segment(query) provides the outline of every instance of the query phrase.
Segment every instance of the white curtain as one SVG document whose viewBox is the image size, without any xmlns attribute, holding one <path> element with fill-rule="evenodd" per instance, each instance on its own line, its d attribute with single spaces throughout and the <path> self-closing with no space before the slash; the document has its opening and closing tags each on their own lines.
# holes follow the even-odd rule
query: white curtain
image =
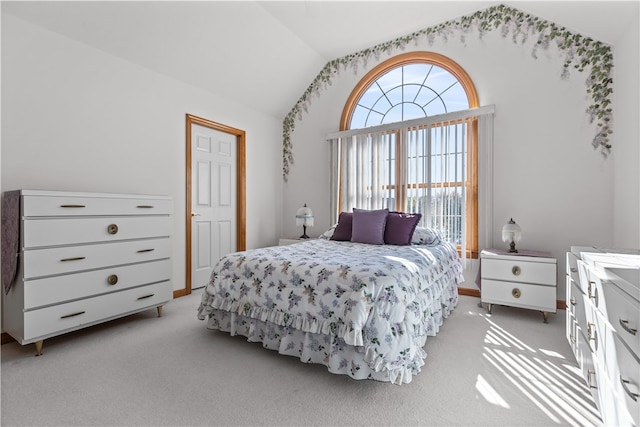
<svg viewBox="0 0 640 427">
<path fill-rule="evenodd" d="M 472 219 L 478 212 L 470 196 L 471 186 L 478 186 L 471 175 L 479 146 L 492 146 L 492 126 L 494 107 L 489 106 L 403 122 L 335 133 L 327 136 L 331 146 L 332 160 L 331 205 L 332 223 L 336 222 L 340 211 L 350 211 L 354 208 L 371 209 L 387 208 L 407 212 L 420 212 L 423 216 L 421 226 L 437 229 L 449 241 L 459 246 L 462 258 L 467 257 L 469 227 L 474 225 Z M 474 132 L 474 126 L 478 126 L 478 132 Z M 478 141 L 473 140 L 477 133 Z"/>
</svg>

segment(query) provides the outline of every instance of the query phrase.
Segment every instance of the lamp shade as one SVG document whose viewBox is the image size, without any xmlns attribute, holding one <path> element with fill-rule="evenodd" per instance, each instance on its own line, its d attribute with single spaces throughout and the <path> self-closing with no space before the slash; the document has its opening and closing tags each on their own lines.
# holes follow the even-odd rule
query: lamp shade
<svg viewBox="0 0 640 427">
<path fill-rule="evenodd" d="M 314 223 L 314 218 L 312 210 L 308 207 L 305 202 L 305 205 L 297 210 L 296 217 L 296 225 L 298 226 L 313 227 Z"/>
<path fill-rule="evenodd" d="M 512 217 L 509 222 L 504 225 L 502 229 L 502 241 L 510 244 L 510 248 L 509 252 L 518 252 L 515 248 L 515 243 L 519 242 L 521 238 L 522 233 L 521 228 L 518 224 L 514 222 Z"/>
</svg>

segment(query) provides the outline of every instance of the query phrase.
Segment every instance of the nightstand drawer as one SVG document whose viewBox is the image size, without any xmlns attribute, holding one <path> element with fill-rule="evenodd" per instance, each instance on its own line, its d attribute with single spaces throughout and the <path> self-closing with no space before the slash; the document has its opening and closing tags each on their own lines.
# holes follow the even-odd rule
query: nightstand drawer
<svg viewBox="0 0 640 427">
<path fill-rule="evenodd" d="M 495 304 L 539 310 L 547 312 L 556 312 L 556 288 L 552 286 L 508 282 L 493 280 L 483 279 L 481 293 L 483 302 Z"/>
<path fill-rule="evenodd" d="M 482 259 L 482 271 L 483 287 L 482 291 L 484 292 L 484 280 L 488 279 L 522 283 L 530 283 L 556 287 L 556 263 L 535 262 L 513 259 L 515 260 L 495 259 Z"/>
</svg>

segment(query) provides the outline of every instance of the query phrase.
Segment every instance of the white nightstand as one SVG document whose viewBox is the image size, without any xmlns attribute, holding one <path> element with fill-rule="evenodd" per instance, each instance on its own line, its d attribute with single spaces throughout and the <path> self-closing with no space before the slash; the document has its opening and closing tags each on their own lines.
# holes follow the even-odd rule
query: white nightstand
<svg viewBox="0 0 640 427">
<path fill-rule="evenodd" d="M 288 245 L 301 242 L 317 239 L 315 238 L 304 239 L 296 238 L 280 238 L 279 241 L 279 246 Z"/>
<path fill-rule="evenodd" d="M 543 311 L 544 323 L 548 323 L 548 312 L 556 313 L 556 276 L 557 260 L 547 252 L 521 250 L 517 253 L 510 253 L 506 250 L 496 249 L 486 249 L 481 252 L 480 275 L 481 301 L 486 304 L 490 314 L 493 304 L 524 308 Z"/>
</svg>

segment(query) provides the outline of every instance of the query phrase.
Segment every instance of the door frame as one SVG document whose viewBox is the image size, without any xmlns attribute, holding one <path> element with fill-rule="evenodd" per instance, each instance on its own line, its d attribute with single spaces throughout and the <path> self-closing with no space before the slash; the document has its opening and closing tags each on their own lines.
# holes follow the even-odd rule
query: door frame
<svg viewBox="0 0 640 427">
<path fill-rule="evenodd" d="M 246 249 L 246 135 L 245 131 L 189 114 L 186 114 L 186 205 L 185 209 L 186 227 L 186 266 L 185 289 L 174 290 L 174 298 L 190 294 L 192 290 L 191 264 L 192 260 L 192 222 L 191 218 L 192 206 L 192 158 L 191 129 L 194 124 L 236 136 L 236 178 L 237 182 L 236 199 L 236 251 L 242 251 Z"/>
</svg>

